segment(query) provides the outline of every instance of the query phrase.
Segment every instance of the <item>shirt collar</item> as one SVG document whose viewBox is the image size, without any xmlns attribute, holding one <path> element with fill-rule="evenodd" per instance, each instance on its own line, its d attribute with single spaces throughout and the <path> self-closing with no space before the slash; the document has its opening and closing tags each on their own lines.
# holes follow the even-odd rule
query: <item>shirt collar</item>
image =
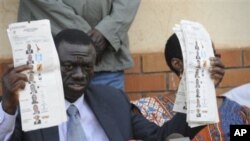
<svg viewBox="0 0 250 141">
<path fill-rule="evenodd" d="M 84 100 L 84 93 L 82 96 L 77 99 L 74 103 L 71 103 L 65 99 L 65 103 L 66 111 L 68 109 L 71 104 L 72 104 L 77 107 L 78 110 L 80 114 L 80 117 L 82 117 L 82 113 L 81 110 L 83 107 L 85 103 Z"/>
</svg>

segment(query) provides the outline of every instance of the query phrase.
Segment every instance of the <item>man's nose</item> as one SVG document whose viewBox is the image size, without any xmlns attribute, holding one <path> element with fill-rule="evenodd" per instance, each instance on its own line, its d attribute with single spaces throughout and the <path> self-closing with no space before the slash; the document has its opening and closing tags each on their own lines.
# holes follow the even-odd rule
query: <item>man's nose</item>
<svg viewBox="0 0 250 141">
<path fill-rule="evenodd" d="M 83 71 L 79 65 L 78 67 L 76 67 L 74 72 L 72 76 L 73 78 L 78 79 L 83 79 L 85 77 L 85 73 L 84 75 Z"/>
</svg>

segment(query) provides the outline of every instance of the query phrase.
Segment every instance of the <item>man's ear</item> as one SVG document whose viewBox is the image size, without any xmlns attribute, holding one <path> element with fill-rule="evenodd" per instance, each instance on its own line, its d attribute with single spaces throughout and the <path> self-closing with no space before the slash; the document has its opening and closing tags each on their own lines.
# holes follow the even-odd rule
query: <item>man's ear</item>
<svg viewBox="0 0 250 141">
<path fill-rule="evenodd" d="M 182 74 L 183 70 L 183 63 L 181 59 L 177 58 L 172 58 L 171 60 L 171 64 L 174 69 L 174 71 L 175 69 L 177 73 L 178 71 L 178 75 Z"/>
</svg>

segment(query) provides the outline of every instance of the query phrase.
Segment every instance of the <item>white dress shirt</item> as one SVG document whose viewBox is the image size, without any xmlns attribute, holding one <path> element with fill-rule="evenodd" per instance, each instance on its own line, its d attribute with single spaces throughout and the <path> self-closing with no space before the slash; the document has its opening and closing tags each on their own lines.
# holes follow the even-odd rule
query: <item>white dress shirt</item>
<svg viewBox="0 0 250 141">
<path fill-rule="evenodd" d="M 240 104 L 241 105 L 242 105 L 246 106 L 250 108 L 250 83 L 249 83 L 242 85 L 233 89 L 228 92 L 225 93 L 224 96 Z"/>
<path fill-rule="evenodd" d="M 88 141 L 109 141 L 106 134 L 96 118 L 94 114 L 90 108 L 84 100 L 84 96 L 82 96 L 75 102 L 71 104 L 73 104 L 78 108 L 80 115 L 79 115 L 81 118 L 81 124 L 84 130 L 87 140 Z M 0 141 L 7 141 L 12 133 L 13 133 L 15 126 L 15 121 L 17 114 L 13 115 L 10 115 L 4 112 L 2 108 L 2 104 L 0 102 Z M 59 135 L 60 141 L 67 141 L 67 122 L 64 122 L 58 126 L 59 131 Z M 71 103 L 69 103 L 66 99 L 65 102 L 65 103 L 66 108 L 67 110 Z"/>
<path fill-rule="evenodd" d="M 3 111 L 2 107 L 2 103 L 0 101 L 0 141 L 7 141 L 10 137 L 14 130 L 15 126 L 15 121 L 17 120 L 15 120 L 17 115 L 17 111 L 15 115 L 10 115 Z"/>
</svg>

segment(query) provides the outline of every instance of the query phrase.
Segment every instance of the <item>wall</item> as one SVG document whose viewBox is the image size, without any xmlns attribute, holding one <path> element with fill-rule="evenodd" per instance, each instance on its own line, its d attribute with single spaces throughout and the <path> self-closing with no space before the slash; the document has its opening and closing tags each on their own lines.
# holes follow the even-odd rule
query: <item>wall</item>
<svg viewBox="0 0 250 141">
<path fill-rule="evenodd" d="M 133 57 L 135 64 L 133 68 L 126 70 L 125 83 L 125 89 L 130 99 L 134 100 L 143 97 L 159 95 L 163 95 L 165 94 L 174 92 L 177 88 L 178 84 L 178 78 L 170 70 L 166 65 L 163 53 L 142 53 L 140 54 L 133 54 Z M 226 66 L 226 70 L 224 78 L 220 85 L 217 89 L 217 95 L 220 95 L 229 90 L 237 86 L 250 82 L 250 48 L 242 49 L 235 48 L 233 49 L 220 49 L 216 51 L 221 54 L 221 59 L 225 66 Z M 8 64 L 13 60 L 9 59 L 5 60 L 0 60 L 0 78 L 6 68 Z M 2 88 L 0 83 L 0 96 L 2 93 Z"/>
<path fill-rule="evenodd" d="M 162 52 L 166 41 L 168 37 L 172 34 L 172 27 L 183 19 L 197 21 L 204 25 L 204 26 L 210 34 L 217 48 L 232 48 L 249 47 L 250 43 L 250 27 L 249 29 L 250 21 L 250 0 L 140 0 L 142 1 L 136 18 L 130 31 L 131 43 L 131 49 L 133 53 L 150 52 Z"/>
<path fill-rule="evenodd" d="M 16 21 L 16 15 L 18 7 L 18 1 L 20 0 L 0 0 L 0 35 L 0 59 L 3 59 L 10 58 L 11 54 L 11 51 L 9 42 L 7 37 L 7 33 L 6 30 L 8 26 L 8 24 L 12 23 Z"/>
<path fill-rule="evenodd" d="M 129 97 L 133 100 L 143 97 L 159 95 L 163 95 L 165 94 L 174 92 L 177 88 L 178 84 L 178 79 L 175 74 L 171 72 L 169 68 L 166 65 L 163 53 L 145 53 L 141 54 L 134 54 L 133 56 L 135 63 L 134 67 L 126 71 L 125 87 Z M 244 49 L 233 48 L 231 49 L 218 49 L 217 52 L 221 54 L 221 59 L 225 66 L 226 66 L 224 78 L 217 89 L 217 95 L 220 95 L 237 86 L 250 82 L 250 48 Z"/>
</svg>

